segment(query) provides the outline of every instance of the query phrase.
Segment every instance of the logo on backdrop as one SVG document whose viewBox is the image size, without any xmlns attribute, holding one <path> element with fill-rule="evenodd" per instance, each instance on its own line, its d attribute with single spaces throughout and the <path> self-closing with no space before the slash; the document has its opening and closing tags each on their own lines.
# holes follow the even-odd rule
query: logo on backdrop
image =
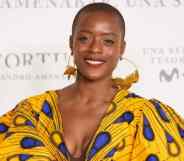
<svg viewBox="0 0 184 161">
<path fill-rule="evenodd" d="M 0 68 L 5 70 L 1 70 L 0 76 L 0 80 L 42 80 L 59 79 L 63 79 L 63 71 L 61 70 L 65 70 L 61 67 L 65 67 L 67 63 L 68 57 L 68 53 L 50 52 L 40 52 L 34 53 L 26 52 L 18 53 L 12 52 L 10 53 L 0 53 Z M 60 70 L 52 69 L 52 66 L 56 67 L 56 65 L 59 69 Z M 45 72 L 43 71 L 46 70 Z"/>
<path fill-rule="evenodd" d="M 149 8 L 147 7 L 156 8 L 174 7 L 175 8 L 180 7 L 184 7 L 184 1 L 182 0 L 119 0 L 115 2 L 114 0 L 71 0 L 0 0 L 0 8 L 80 8 L 89 3 L 98 2 L 104 2 L 111 3 L 111 2 L 115 5 L 119 7 L 120 6 L 129 8 L 137 8 L 135 7 L 144 8 Z"/>
<path fill-rule="evenodd" d="M 172 82 L 172 81 L 184 79 L 184 72 L 183 67 L 181 68 L 182 65 L 184 65 L 184 47 L 177 47 L 173 48 L 144 48 L 143 51 L 144 56 L 148 56 L 150 60 L 149 60 L 152 65 L 155 65 L 155 67 L 159 67 L 158 76 L 160 82 Z"/>
<path fill-rule="evenodd" d="M 167 72 L 166 70 L 162 69 L 161 68 L 159 75 L 161 83 L 163 81 L 165 81 L 170 82 L 175 79 L 176 80 L 180 78 L 180 76 L 179 69 L 175 67 L 170 70 L 172 71 Z"/>
<path fill-rule="evenodd" d="M 63 61 L 62 57 L 63 58 L 64 57 L 66 61 L 66 57 L 67 53 L 61 53 L 57 52 L 53 53 L 49 52 L 42 52 L 32 53 L 28 52 L 16 53 L 11 52 L 13 53 L 0 53 L 0 64 L 7 68 L 11 68 L 12 69 L 18 67 L 23 67 L 32 66 L 34 62 L 36 62 L 40 64 L 45 64 L 50 62 L 54 63 L 58 63 L 59 61 Z"/>
</svg>

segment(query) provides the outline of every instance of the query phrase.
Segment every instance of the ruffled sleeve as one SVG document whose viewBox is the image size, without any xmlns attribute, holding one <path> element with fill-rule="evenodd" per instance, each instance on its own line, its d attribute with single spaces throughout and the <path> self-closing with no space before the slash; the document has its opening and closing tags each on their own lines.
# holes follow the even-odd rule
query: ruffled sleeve
<svg viewBox="0 0 184 161">
<path fill-rule="evenodd" d="M 63 154 L 63 145 L 61 141 L 60 135 L 56 133 L 59 128 L 59 119 L 56 118 L 57 114 L 55 111 L 55 103 L 52 98 L 48 92 L 44 92 L 44 93 L 34 96 L 25 99 L 18 104 L 13 110 L 4 115 L 0 117 L 0 161 L 54 161 L 58 160 L 66 161 L 66 160 Z"/>
<path fill-rule="evenodd" d="M 0 117 L 0 143 L 2 143 L 3 139 L 4 141 L 5 135 L 8 131 L 12 123 L 12 118 L 14 115 L 16 108 L 14 108 L 14 109 L 8 112 Z"/>
<path fill-rule="evenodd" d="M 144 101 L 142 107 L 142 112 L 135 139 L 133 147 L 133 151 L 131 159 L 131 161 L 184 161 L 184 121 L 182 117 L 172 108 L 164 103 L 156 99 L 151 99 L 146 101 Z"/>
<path fill-rule="evenodd" d="M 30 159 L 35 161 L 37 160 L 44 161 L 42 160 L 47 161 L 50 159 L 52 160 L 53 158 L 48 151 L 44 145 L 44 140 L 40 137 L 38 132 L 36 128 L 37 124 L 37 113 L 33 110 L 32 105 L 27 98 L 19 103 L 17 105 L 13 110 L 7 113 L 0 117 L 0 160 L 3 161 L 24 161 Z M 50 158 L 47 157 L 49 156 Z"/>
<path fill-rule="evenodd" d="M 27 99 L 21 101 L 10 111 L 9 111 L 0 117 L 0 143 L 1 143 L 7 138 L 9 133 L 10 133 L 11 129 L 15 129 L 15 127 L 19 126 L 23 127 L 25 125 L 29 125 L 33 127 L 36 122 L 33 118 L 32 115 L 31 110 L 32 112 L 32 108 L 30 103 L 28 103 Z"/>
</svg>

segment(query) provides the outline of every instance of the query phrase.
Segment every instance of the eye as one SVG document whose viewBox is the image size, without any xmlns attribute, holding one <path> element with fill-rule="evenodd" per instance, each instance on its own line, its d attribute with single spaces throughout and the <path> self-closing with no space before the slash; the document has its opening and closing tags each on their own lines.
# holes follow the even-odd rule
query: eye
<svg viewBox="0 0 184 161">
<path fill-rule="evenodd" d="M 83 43 L 87 41 L 89 39 L 85 36 L 82 36 L 78 38 L 79 41 Z"/>
<path fill-rule="evenodd" d="M 114 41 L 110 39 L 106 39 L 104 40 L 105 44 L 109 45 L 113 45 L 114 43 Z"/>
</svg>

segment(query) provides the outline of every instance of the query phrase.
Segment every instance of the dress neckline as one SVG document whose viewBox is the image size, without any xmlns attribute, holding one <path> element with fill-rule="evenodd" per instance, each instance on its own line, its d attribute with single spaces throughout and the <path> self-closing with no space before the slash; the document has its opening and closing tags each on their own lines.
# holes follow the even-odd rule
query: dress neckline
<svg viewBox="0 0 184 161">
<path fill-rule="evenodd" d="M 99 129 L 101 126 L 103 119 L 107 116 L 105 115 L 104 115 L 98 125 L 89 142 L 85 151 L 85 154 L 81 155 L 80 157 L 76 157 L 71 154 L 70 151 L 69 151 L 64 138 L 63 135 L 64 137 L 64 131 L 62 117 L 62 113 L 60 109 L 58 109 L 62 107 L 59 107 L 59 95 L 57 94 L 57 90 L 50 90 L 49 92 L 54 98 L 54 102 L 57 113 L 58 112 L 57 116 L 58 115 L 61 125 L 61 129 L 60 129 L 62 133 L 62 137 L 63 143 L 64 143 L 67 150 L 67 157 L 71 157 L 75 159 L 79 159 L 80 158 L 84 155 L 85 157 L 84 161 L 85 159 L 86 161 L 87 155 L 89 152 L 94 141 L 96 136 L 97 136 Z M 106 113 L 104 113 L 109 115 L 109 112 L 113 111 L 111 109 L 113 103 L 118 103 L 118 100 L 121 100 L 122 98 L 123 97 L 127 95 L 128 91 L 124 89 L 120 88 L 118 88 L 111 100 L 109 105 L 107 106 Z M 120 97 L 121 95 L 122 97 Z"/>
</svg>

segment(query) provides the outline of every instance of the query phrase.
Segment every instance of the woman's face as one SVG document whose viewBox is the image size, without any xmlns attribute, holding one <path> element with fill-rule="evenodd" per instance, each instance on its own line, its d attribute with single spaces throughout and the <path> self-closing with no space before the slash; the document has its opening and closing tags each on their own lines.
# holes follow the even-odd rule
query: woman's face
<svg viewBox="0 0 184 161">
<path fill-rule="evenodd" d="M 111 13 L 98 11 L 91 13 L 92 12 L 87 12 L 81 15 L 78 22 L 74 32 L 70 39 L 70 46 L 74 57 L 74 61 L 81 76 L 91 80 L 94 80 L 107 78 L 107 79 L 112 77 L 112 73 L 117 64 L 120 57 L 124 53 L 125 44 L 124 40 L 123 40 L 119 21 L 117 16 Z"/>
</svg>

